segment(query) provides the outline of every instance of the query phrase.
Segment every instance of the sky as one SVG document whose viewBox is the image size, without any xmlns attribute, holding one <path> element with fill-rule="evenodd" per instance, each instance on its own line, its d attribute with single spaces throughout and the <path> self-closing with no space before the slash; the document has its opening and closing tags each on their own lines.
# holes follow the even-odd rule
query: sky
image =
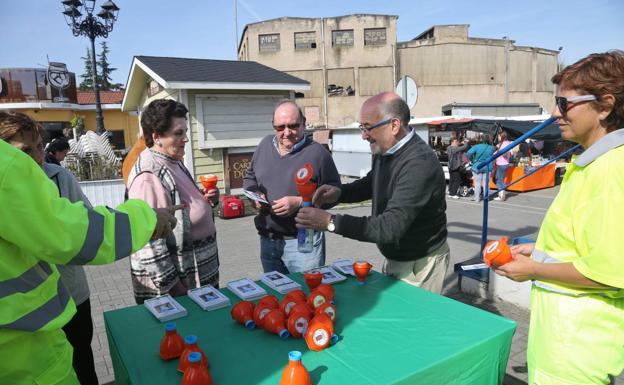
<svg viewBox="0 0 624 385">
<path fill-rule="evenodd" d="M 624 0 L 495 0 L 425 0 L 300 0 L 294 1 L 272 0 L 237 0 L 237 29 L 235 25 L 234 0 L 114 0 L 120 8 L 119 18 L 107 40 L 110 64 L 118 69 L 113 73 L 113 81 L 125 84 L 134 55 L 145 55 L 236 60 L 236 30 L 239 39 L 245 24 L 284 16 L 299 17 L 327 17 L 358 13 L 390 14 L 399 16 L 397 23 L 397 41 L 410 40 L 433 25 L 440 24 L 470 24 L 469 36 L 473 37 L 500 38 L 507 36 L 519 45 L 556 49 L 563 47 L 560 58 L 563 63 L 570 64 L 593 52 L 603 52 L 610 49 L 624 49 Z M 61 14 L 63 8 L 60 0 L 0 0 L 0 68 L 19 67 L 46 67 L 47 60 L 63 62 L 78 76 L 84 72 L 83 59 L 90 41 L 85 37 L 74 37 Z M 105 0 L 96 0 L 97 10 Z"/>
</svg>

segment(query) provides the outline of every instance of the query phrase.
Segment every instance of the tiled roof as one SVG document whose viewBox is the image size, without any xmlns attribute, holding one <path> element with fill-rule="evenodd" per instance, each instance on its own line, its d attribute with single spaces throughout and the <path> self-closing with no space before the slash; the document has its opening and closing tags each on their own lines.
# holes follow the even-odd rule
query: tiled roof
<svg viewBox="0 0 624 385">
<path fill-rule="evenodd" d="M 259 83 L 282 84 L 296 84 L 309 85 L 307 81 L 298 78 L 277 70 L 252 61 L 239 61 L 204 59 L 140 56 L 135 57 L 167 82 L 198 82 L 231 83 Z"/>
<path fill-rule="evenodd" d="M 124 96 L 124 91 L 100 91 L 100 100 L 102 104 L 121 104 Z M 77 91 L 77 98 L 78 104 L 95 104 L 95 91 Z"/>
</svg>

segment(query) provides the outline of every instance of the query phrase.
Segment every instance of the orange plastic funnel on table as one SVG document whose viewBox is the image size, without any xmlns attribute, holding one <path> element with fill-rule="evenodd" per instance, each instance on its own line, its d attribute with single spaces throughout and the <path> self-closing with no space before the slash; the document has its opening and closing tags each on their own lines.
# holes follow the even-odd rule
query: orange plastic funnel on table
<svg viewBox="0 0 624 385">
<path fill-rule="evenodd" d="M 289 333 L 286 327 L 286 321 L 283 315 L 279 309 L 273 309 L 267 313 L 263 319 L 263 325 L 264 329 L 271 333 L 277 334 L 281 339 L 288 339 Z"/>
<path fill-rule="evenodd" d="M 332 302 L 334 298 L 334 289 L 332 285 L 328 284 L 320 284 L 316 289 L 316 290 L 324 295 L 327 300 L 327 301 Z"/>
<path fill-rule="evenodd" d="M 304 291 L 300 289 L 296 289 L 291 291 L 287 294 L 287 296 L 292 297 L 298 301 L 299 302 L 305 302 L 306 300 L 306 295 Z"/>
<path fill-rule="evenodd" d="M 276 309 L 279 308 L 279 301 L 277 297 L 273 295 L 266 295 L 259 300 L 258 305 L 259 306 L 264 306 L 268 307 L 272 309 Z"/>
<path fill-rule="evenodd" d="M 305 340 L 308 347 L 314 351 L 320 351 L 326 348 L 331 344 L 333 335 L 333 323 L 327 314 L 322 313 L 315 316 L 310 322 L 307 330 L 305 334 Z"/>
<path fill-rule="evenodd" d="M 201 364 L 201 354 L 198 352 L 190 352 L 188 359 L 188 364 L 183 376 L 181 385 L 213 385 L 213 381 L 211 376 L 207 368 Z"/>
<path fill-rule="evenodd" d="M 358 261 L 353 264 L 353 269 L 356 276 L 359 284 L 364 284 L 365 280 L 369 273 L 373 265 L 365 261 Z"/>
<path fill-rule="evenodd" d="M 256 306 L 256 307 L 253 314 L 253 319 L 256 325 L 259 327 L 263 328 L 264 327 L 263 320 L 264 322 L 264 317 L 273 309 L 265 305 L 260 305 L 260 304 Z"/>
<path fill-rule="evenodd" d="M 311 378 L 307 370 L 301 362 L 302 353 L 298 351 L 291 351 L 289 354 L 289 361 L 286 367 L 283 372 L 280 380 L 279 385 L 313 385 Z"/>
<path fill-rule="evenodd" d="M 325 295 L 320 290 L 319 292 L 318 288 L 312 291 L 308 297 L 307 302 L 308 307 L 314 311 L 317 308 L 323 304 L 329 301 Z"/>
<path fill-rule="evenodd" d="M 291 307 L 290 314 L 292 314 L 296 312 L 302 312 L 307 315 L 310 320 L 313 316 L 314 312 L 310 308 L 305 302 L 298 302 L 292 308 Z"/>
<path fill-rule="evenodd" d="M 489 241 L 486 245 L 483 251 L 483 260 L 488 266 L 497 268 L 513 260 L 510 249 L 507 243 L 507 238 L 502 236 L 499 240 L 495 241 Z"/>
<path fill-rule="evenodd" d="M 249 301 L 241 301 L 234 306 L 231 311 L 231 315 L 233 319 L 242 324 L 248 329 L 255 329 L 255 323 L 253 320 L 254 304 Z"/>
<path fill-rule="evenodd" d="M 318 286 L 322 283 L 323 274 L 321 272 L 317 271 L 310 271 L 304 273 L 304 280 L 310 291 L 312 291 Z"/>
<path fill-rule="evenodd" d="M 285 317 L 288 317 L 291 311 L 292 307 L 294 307 L 297 303 L 302 302 L 297 299 L 294 298 L 287 295 L 288 296 L 285 296 L 281 303 L 279 308 L 282 313 Z"/>
<path fill-rule="evenodd" d="M 323 314 L 327 314 L 333 322 L 335 322 L 337 315 L 336 306 L 328 302 L 327 302 L 315 309 L 315 315 Z"/>
<path fill-rule="evenodd" d="M 199 178 L 205 190 L 208 191 L 213 189 L 216 188 L 217 182 L 218 182 L 218 178 L 216 175 L 212 174 L 207 174 L 209 175 L 201 175 Z"/>
<path fill-rule="evenodd" d="M 161 342 L 160 347 L 160 355 L 161 359 L 166 360 L 170 360 L 179 357 L 182 353 L 184 349 L 184 341 L 181 336 L 177 333 L 176 326 L 175 322 L 165 324 L 165 329 L 166 333 Z"/>
<path fill-rule="evenodd" d="M 308 310 L 295 309 L 291 311 L 291 313 L 287 321 L 287 328 L 291 336 L 295 338 L 301 338 L 304 333 L 306 332 L 311 318 L 310 314 Z"/>
</svg>

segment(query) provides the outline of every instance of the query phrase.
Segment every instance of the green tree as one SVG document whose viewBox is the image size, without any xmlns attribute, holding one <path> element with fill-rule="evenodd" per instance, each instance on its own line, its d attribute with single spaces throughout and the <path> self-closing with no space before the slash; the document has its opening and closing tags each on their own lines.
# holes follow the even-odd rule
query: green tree
<svg viewBox="0 0 624 385">
<path fill-rule="evenodd" d="M 98 55 L 98 60 L 97 64 L 100 71 L 98 75 L 98 79 L 99 85 L 101 90 L 119 90 L 123 85 L 119 83 L 113 83 L 111 75 L 113 71 L 118 69 L 111 67 L 107 56 L 110 51 L 107 46 L 106 41 L 101 41 L 101 51 Z"/>
<path fill-rule="evenodd" d="M 85 69 L 82 75 L 80 75 L 81 81 L 79 85 L 80 90 L 94 90 L 93 77 L 93 70 L 92 66 L 91 53 L 88 47 L 86 57 L 81 57 L 84 61 Z"/>
</svg>

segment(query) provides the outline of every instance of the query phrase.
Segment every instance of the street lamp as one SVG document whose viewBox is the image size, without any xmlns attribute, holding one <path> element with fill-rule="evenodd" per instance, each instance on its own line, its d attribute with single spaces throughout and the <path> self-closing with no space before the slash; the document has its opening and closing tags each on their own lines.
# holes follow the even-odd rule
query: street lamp
<svg viewBox="0 0 624 385">
<path fill-rule="evenodd" d="M 91 59 L 93 83 L 95 92 L 96 104 L 96 132 L 101 135 L 105 131 L 101 106 L 99 85 L 97 79 L 97 69 L 95 55 L 95 41 L 96 37 L 107 38 L 109 33 L 113 30 L 113 25 L 117 18 L 119 7 L 112 1 L 108 0 L 101 5 L 101 11 L 97 14 L 97 18 L 92 14 L 95 7 L 95 0 L 63 0 L 64 9 L 63 13 L 66 22 L 72 31 L 74 36 L 85 36 L 89 38 L 91 43 Z"/>
</svg>

